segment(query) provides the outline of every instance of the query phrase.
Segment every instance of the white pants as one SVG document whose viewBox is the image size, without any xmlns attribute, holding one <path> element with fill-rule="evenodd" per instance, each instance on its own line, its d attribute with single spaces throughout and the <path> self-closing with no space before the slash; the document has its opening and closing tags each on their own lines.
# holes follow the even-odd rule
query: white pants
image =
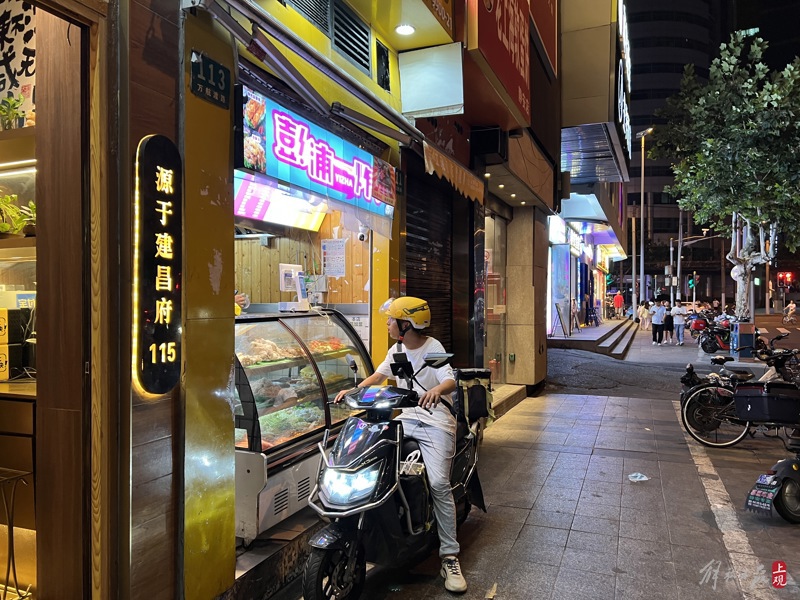
<svg viewBox="0 0 800 600">
<path fill-rule="evenodd" d="M 451 465 L 455 447 L 455 435 L 431 425 L 414 420 L 402 419 L 405 436 L 414 439 L 419 445 L 431 489 L 435 515 L 440 542 L 439 557 L 459 555 L 460 547 L 456 538 L 456 510 L 450 482 Z"/>
</svg>

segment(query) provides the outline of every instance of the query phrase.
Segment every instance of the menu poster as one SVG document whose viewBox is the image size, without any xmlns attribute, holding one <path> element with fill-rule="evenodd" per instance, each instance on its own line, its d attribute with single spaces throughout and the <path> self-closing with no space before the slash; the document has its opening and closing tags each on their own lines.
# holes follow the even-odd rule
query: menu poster
<svg viewBox="0 0 800 600">
<path fill-rule="evenodd" d="M 244 167 L 260 173 L 266 173 L 266 152 L 265 129 L 266 100 L 264 96 L 248 88 L 243 86 L 243 109 L 243 123 Z"/>
<path fill-rule="evenodd" d="M 396 169 L 390 164 L 376 157 L 373 160 L 372 192 L 371 193 L 373 198 L 391 206 L 395 206 L 396 202 Z"/>
<path fill-rule="evenodd" d="M 345 253 L 346 243 L 346 239 L 324 239 L 322 242 L 323 271 L 326 277 L 344 277 L 346 274 L 346 257 Z"/>
</svg>

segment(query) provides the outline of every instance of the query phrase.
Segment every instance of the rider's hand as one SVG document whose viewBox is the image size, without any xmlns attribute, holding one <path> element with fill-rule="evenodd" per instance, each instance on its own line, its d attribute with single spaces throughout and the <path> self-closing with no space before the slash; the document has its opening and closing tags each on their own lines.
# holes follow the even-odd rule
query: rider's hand
<svg viewBox="0 0 800 600">
<path fill-rule="evenodd" d="M 339 391 L 336 396 L 334 400 L 334 403 L 341 403 L 345 395 L 359 388 L 358 387 L 357 385 L 356 387 Z"/>
<path fill-rule="evenodd" d="M 418 403 L 420 407 L 427 409 L 431 409 L 435 407 L 439 402 L 441 397 L 440 393 L 434 389 L 421 393 Z"/>
</svg>

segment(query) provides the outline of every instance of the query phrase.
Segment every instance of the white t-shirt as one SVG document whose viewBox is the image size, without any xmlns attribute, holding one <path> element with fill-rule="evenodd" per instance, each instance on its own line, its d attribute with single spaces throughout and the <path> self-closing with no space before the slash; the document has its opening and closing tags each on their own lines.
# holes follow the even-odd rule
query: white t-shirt
<svg viewBox="0 0 800 600">
<path fill-rule="evenodd" d="M 685 315 L 687 315 L 687 310 L 682 306 L 677 306 L 671 309 L 671 315 L 673 316 L 674 324 L 678 325 L 685 324 Z"/>
<path fill-rule="evenodd" d="M 395 379 L 390 366 L 393 361 L 393 354 L 397 352 L 405 352 L 413 367 L 415 374 L 424 364 L 424 356 L 429 353 L 442 353 L 446 351 L 440 342 L 434 338 L 428 337 L 421 347 L 414 349 L 408 349 L 404 344 L 399 351 L 395 343 L 391 346 L 384 361 L 376 368 L 376 372 L 380 373 L 390 379 Z M 450 411 L 441 401 L 430 413 L 423 408 L 404 408 L 399 418 L 403 419 L 416 420 L 432 425 L 454 434 L 456 429 L 456 422 Z M 424 389 L 415 384 L 413 387 L 420 395 L 425 392 L 449 379 L 455 381 L 455 377 L 451 366 L 447 365 L 438 369 L 428 368 L 424 369 L 415 377 Z M 442 397 L 452 405 L 452 396 L 447 394 Z M 404 382 L 397 382 L 398 386 L 405 387 Z"/>
</svg>

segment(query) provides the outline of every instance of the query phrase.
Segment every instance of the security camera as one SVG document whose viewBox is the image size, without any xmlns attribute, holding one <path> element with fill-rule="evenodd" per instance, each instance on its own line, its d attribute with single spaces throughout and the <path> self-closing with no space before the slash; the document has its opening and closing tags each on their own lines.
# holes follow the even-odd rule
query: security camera
<svg viewBox="0 0 800 600">
<path fill-rule="evenodd" d="M 368 239 L 370 230 L 369 227 L 363 224 L 359 224 L 359 231 L 357 237 L 359 241 L 365 241 Z"/>
</svg>

